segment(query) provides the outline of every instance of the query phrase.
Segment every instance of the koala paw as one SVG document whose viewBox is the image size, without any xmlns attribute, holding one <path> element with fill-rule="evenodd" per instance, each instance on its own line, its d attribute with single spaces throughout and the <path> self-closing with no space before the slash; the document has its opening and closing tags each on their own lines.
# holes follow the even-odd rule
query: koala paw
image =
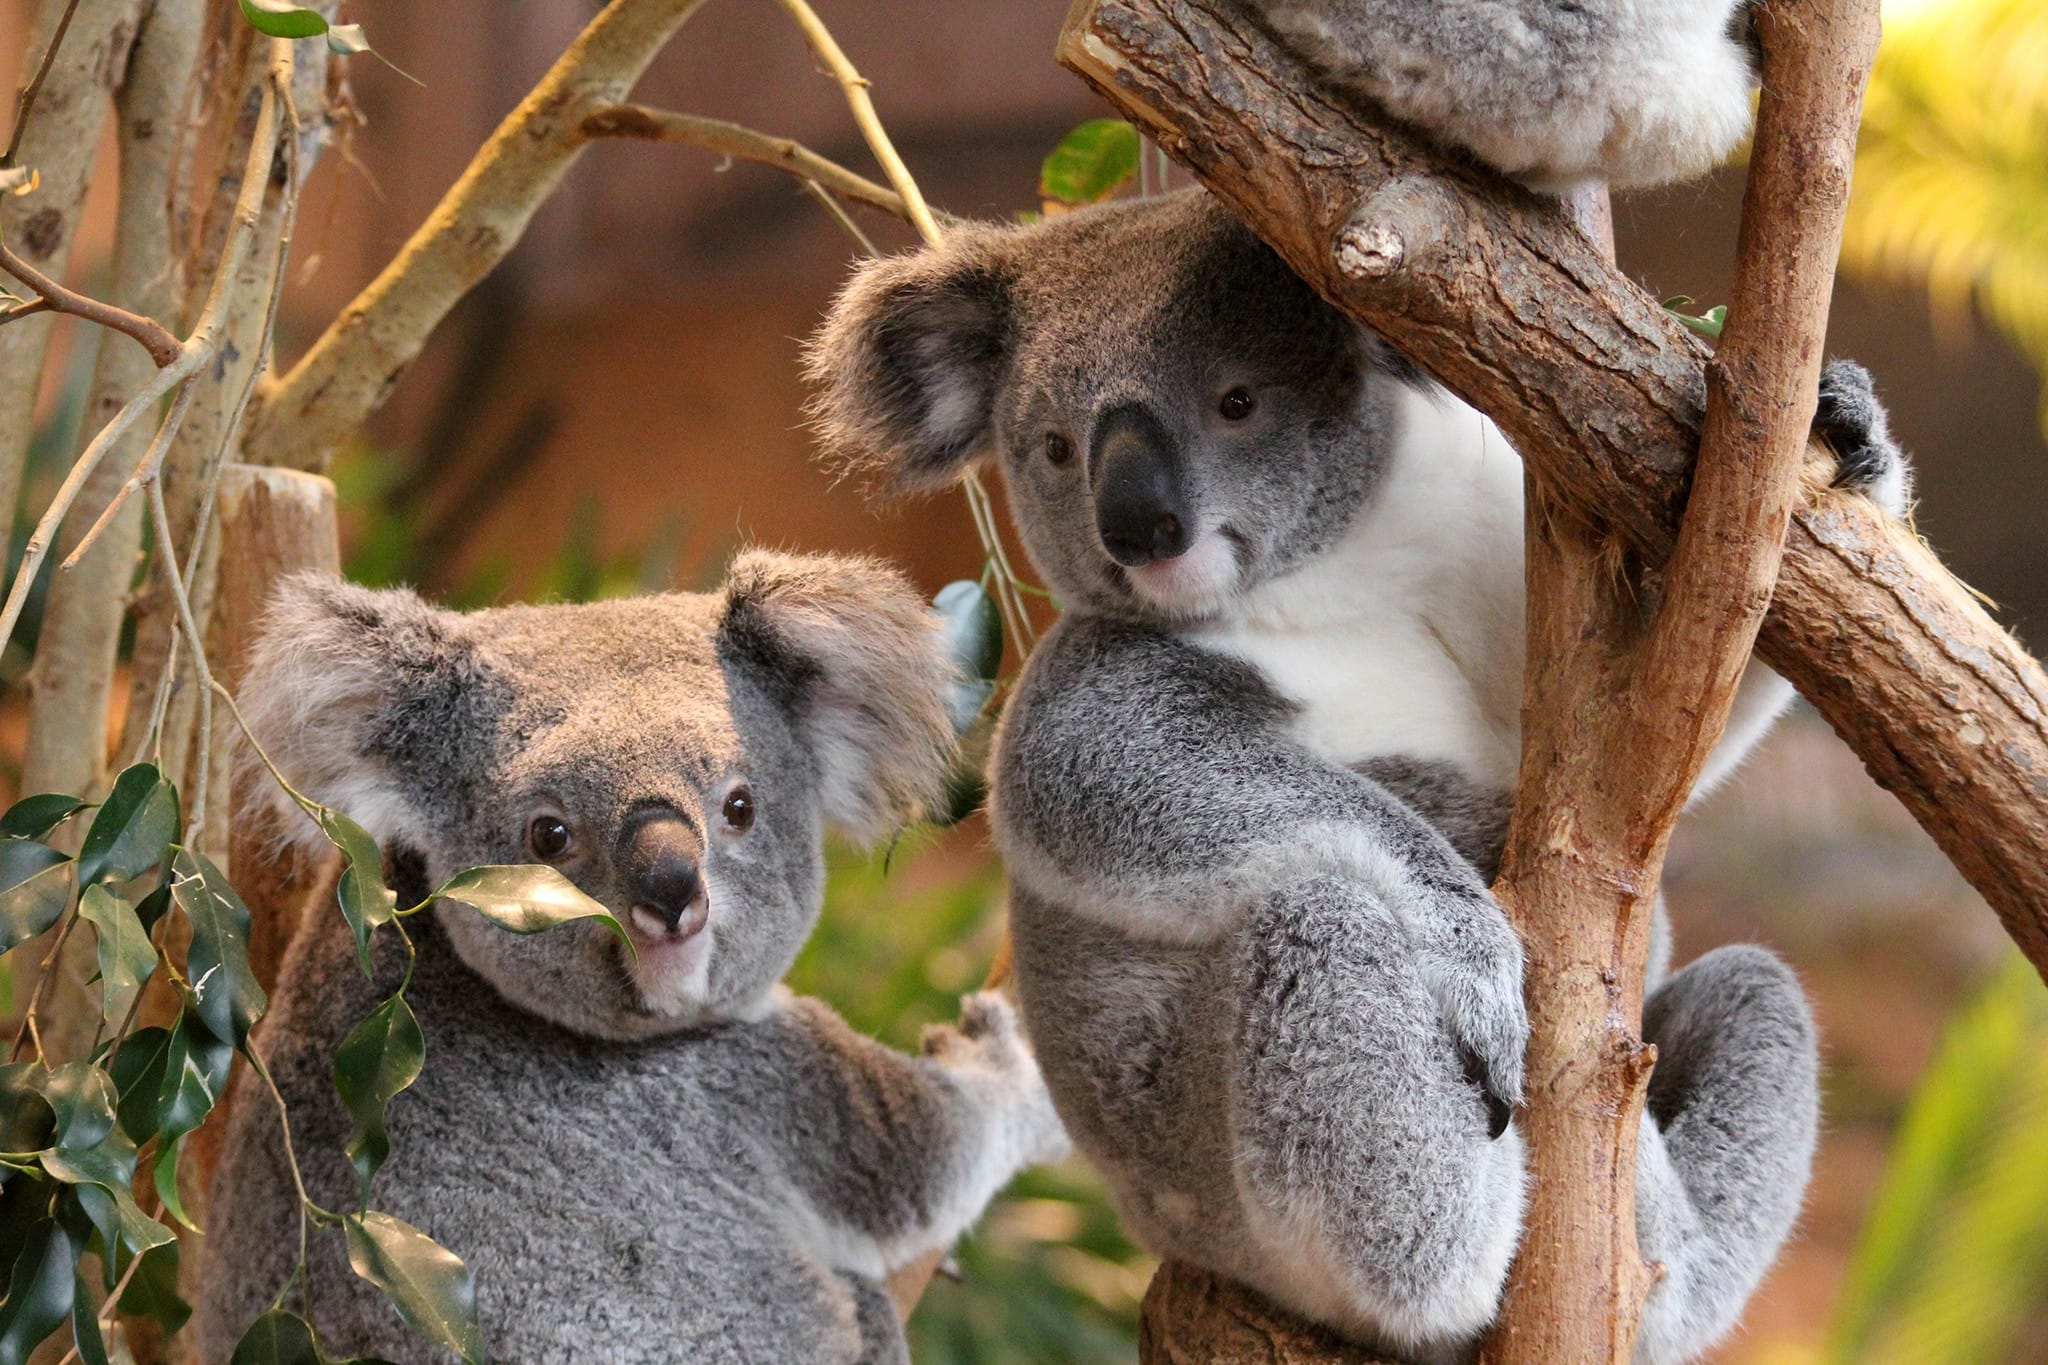
<svg viewBox="0 0 2048 1365">
<path fill-rule="evenodd" d="M 1489 1135 L 1497 1139 L 1506 1129 L 1513 1111 L 1522 1102 L 1529 1027 L 1523 995 L 1523 958 L 1512 930 L 1502 918 L 1497 925 L 1459 924 L 1451 937 L 1452 952 L 1425 955 L 1425 979 L 1438 1001 L 1457 1048 L 1465 1075 L 1478 1087 L 1487 1110 Z"/>
<path fill-rule="evenodd" d="M 1068 1154 L 1069 1143 L 1012 1005 L 996 991 L 982 991 L 963 997 L 957 1023 L 927 1027 L 921 1041 L 924 1054 L 951 1070 L 976 1072 L 998 1083 L 999 1100 L 1008 1111 L 1004 1125 L 1016 1138 L 1016 1149 L 1027 1163 L 1054 1161 Z"/>
<path fill-rule="evenodd" d="M 1822 373 L 1813 430 L 1836 454 L 1834 486 L 1869 496 L 1891 514 L 1902 512 L 1907 498 L 1909 470 L 1906 456 L 1890 436 L 1886 412 L 1876 395 L 1872 377 L 1864 367 L 1854 361 L 1838 360 L 1828 363 Z"/>
</svg>

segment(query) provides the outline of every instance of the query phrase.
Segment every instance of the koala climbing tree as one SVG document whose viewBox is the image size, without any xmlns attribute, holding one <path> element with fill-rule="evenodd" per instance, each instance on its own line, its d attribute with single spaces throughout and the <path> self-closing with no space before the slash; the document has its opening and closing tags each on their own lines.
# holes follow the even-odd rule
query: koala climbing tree
<svg viewBox="0 0 2048 1365">
<path fill-rule="evenodd" d="M 1634 1027 L 1647 927 L 1636 888 L 1653 887 L 1669 825 L 1710 742 L 1767 600 L 1760 652 L 1810 697 L 1984 893 L 2037 965 L 2048 971 L 2048 902 L 2040 852 L 2048 840 L 2048 680 L 1908 534 L 1846 499 L 1797 485 L 1858 104 L 1876 33 L 1875 3 L 1759 6 L 1756 25 L 1767 76 L 1728 329 L 1711 364 L 1674 319 L 1626 282 L 1564 212 L 1438 153 L 1361 104 L 1320 94 L 1317 74 L 1231 5 L 1208 0 L 1079 0 L 1068 19 L 1060 55 L 1255 227 L 1310 284 L 1497 420 L 1530 466 L 1530 714 L 1515 819 L 1497 891 L 1530 943 L 1532 1208 L 1506 1309 L 1484 1352 L 1489 1360 L 1626 1359 L 1653 1274 L 1635 1250 L 1630 1156 L 1650 1061 Z M 1208 1277 L 1168 1266 L 1148 1299 L 1146 1335 L 1153 1358 L 1361 1358 Z M 1644 626 L 1605 588 L 1619 554 L 1661 566 L 1662 606 Z M 1326 65 L 1346 34 L 1307 48 Z"/>
</svg>

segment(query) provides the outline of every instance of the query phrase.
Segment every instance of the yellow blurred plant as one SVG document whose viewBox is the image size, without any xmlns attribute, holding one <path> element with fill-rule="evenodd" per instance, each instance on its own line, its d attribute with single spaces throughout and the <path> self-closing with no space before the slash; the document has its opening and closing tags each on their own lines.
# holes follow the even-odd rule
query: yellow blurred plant
<svg viewBox="0 0 2048 1365">
<path fill-rule="evenodd" d="M 1887 33 L 1873 74 L 1859 145 L 1843 255 L 1846 269 L 1925 283 L 1937 307 L 1963 311 L 1973 300 L 1987 318 L 2017 344 L 2048 380 L 2048 4 L 2041 0 L 1919 0 L 1886 5 Z M 2048 431 L 2048 387 L 2044 387 L 2042 421 Z"/>
</svg>

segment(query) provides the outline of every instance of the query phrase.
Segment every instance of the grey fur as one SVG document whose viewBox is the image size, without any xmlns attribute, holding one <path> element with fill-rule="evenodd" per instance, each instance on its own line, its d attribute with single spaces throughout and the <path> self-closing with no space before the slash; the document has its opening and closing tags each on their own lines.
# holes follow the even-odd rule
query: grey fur
<svg viewBox="0 0 2048 1365">
<path fill-rule="evenodd" d="M 657 964 L 659 943 L 629 961 L 608 932 L 587 923 L 518 938 L 453 905 L 411 922 L 420 960 L 407 994 L 427 1039 L 426 1074 L 389 1111 L 394 1154 L 369 1199 L 454 1249 L 477 1275 L 482 1327 L 494 1358 L 515 1361 L 904 1361 L 906 1348 L 879 1284 L 885 1274 L 956 1237 L 1018 1167 L 1059 1151 L 1064 1139 L 1010 1008 L 997 996 L 968 997 L 958 1027 L 932 1031 L 923 1057 L 906 1058 L 855 1034 L 824 1006 L 776 986 L 819 914 L 824 827 L 873 838 L 937 792 L 952 739 L 941 696 L 951 672 L 929 616 L 901 577 L 869 561 L 742 554 L 721 593 L 455 614 L 400 593 L 302 577 L 280 595 L 242 695 L 256 732 L 300 789 L 363 822 L 385 846 L 390 873 L 411 895 L 472 864 L 536 861 L 523 839 L 535 811 L 562 817 L 580 841 L 561 869 L 627 921 L 635 873 L 625 832 L 652 810 L 690 832 L 708 896 L 708 967 L 679 975 Z M 347 927 L 323 905 L 291 948 L 260 1043 L 289 1105 L 311 1197 L 330 1209 L 355 1208 L 357 1181 L 341 1153 L 352 1126 L 328 1075 L 338 1043 L 400 980 L 403 950 L 386 933 L 374 986 L 360 975 Z M 195 1337 L 202 1360 L 226 1360 L 237 1335 L 277 1294 L 297 1258 L 297 1207 L 269 1098 L 245 1077 L 216 1179 Z M 315 1322 L 337 1353 L 422 1358 L 379 1291 L 352 1276 L 335 1235 L 315 1233 L 311 1286 Z M 743 832 L 719 821 L 724 796 L 743 778 L 758 812 Z M 318 838 L 293 808 L 293 837 Z"/>
<path fill-rule="evenodd" d="M 1598 177 L 1621 187 L 1661 184 L 1708 171 L 1733 150 L 1748 127 L 1756 57 L 1751 10 L 1756 0 L 1434 0 L 1245 0 L 1251 8 L 1340 86 L 1537 188 L 1558 189 Z"/>
<path fill-rule="evenodd" d="M 1067 614 L 1034 652 L 998 733 L 991 808 L 1010 874 L 1019 989 L 1037 1053 L 1073 1139 L 1106 1173 L 1128 1225 L 1150 1248 L 1215 1268 L 1355 1337 L 1424 1360 L 1460 1360 L 1493 1314 L 1520 1221 L 1520 1139 L 1497 1126 L 1522 1089 L 1521 948 L 1485 886 L 1501 855 L 1518 743 L 1522 635 L 1521 470 L 1495 431 L 1317 298 L 1207 196 L 1191 193 L 1088 209 L 1028 228 L 972 227 L 937 250 L 870 264 L 850 283 L 812 347 L 818 426 L 831 456 L 896 488 L 931 487 L 984 457 L 1001 467 L 1018 533 Z M 1817 1116 L 1814 1030 L 1796 981 L 1763 952 L 1712 955 L 1666 979 L 1669 934 L 1658 923 L 1647 1033 L 1686 1058 L 1661 1075 L 1638 1183 L 1642 1245 L 1672 1272 L 1652 1295 L 1640 1357 L 1661 1364 L 1695 1356 L 1732 1322 L 1788 1232 L 1805 1185 Z M 1116 557 L 1100 527 L 1108 431 L 1144 430 L 1188 547 L 1135 565 Z M 1818 424 L 1844 454 L 1843 480 L 1896 506 L 1904 468 L 1861 370 L 1831 366 Z M 1712 776 L 1726 773 L 1789 699 L 1789 688 L 1754 666 Z M 1241 385 L 1256 399 L 1247 421 L 1217 421 L 1218 397 Z"/>
</svg>

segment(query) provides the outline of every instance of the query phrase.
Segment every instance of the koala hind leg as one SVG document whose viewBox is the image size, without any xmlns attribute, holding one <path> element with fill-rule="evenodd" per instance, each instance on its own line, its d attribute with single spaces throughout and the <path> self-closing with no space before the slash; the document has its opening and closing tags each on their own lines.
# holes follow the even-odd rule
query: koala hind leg
<svg viewBox="0 0 2048 1365">
<path fill-rule="evenodd" d="M 1818 1130 L 1818 1045 L 1808 1003 L 1794 974 L 1775 955 L 1755 946 L 1737 945 L 1711 951 L 1670 978 L 1645 1004 L 1644 1033 L 1659 1051 L 1638 1146 L 1637 1217 L 1641 1254 L 1666 1270 L 1647 1302 L 1636 1354 L 1637 1365 L 1670 1365 L 1696 1357 L 1732 1326 L 1794 1225 L 1803 1198 Z"/>
<path fill-rule="evenodd" d="M 1491 1138 L 1489 1106 L 1478 1084 L 1468 1080 L 1440 1010 L 1417 977 L 1405 928 L 1387 906 L 1345 877 L 1307 879 L 1267 895 L 1247 916 L 1234 967 L 1239 1010 L 1233 1113 L 1239 1189 L 1274 1282 L 1260 1286 L 1328 1322 L 1401 1350 L 1435 1346 L 1472 1336 L 1492 1318 L 1519 1229 L 1523 1190 L 1522 1142 L 1513 1128 Z M 1335 1285 L 1328 1302 L 1304 1301 L 1310 1285 Z"/>
<path fill-rule="evenodd" d="M 861 1351 L 854 1365 L 909 1365 L 910 1358 L 904 1332 L 893 1301 L 882 1285 L 863 1275 L 841 1270 L 839 1278 L 853 1297 L 861 1343 Z"/>
</svg>

